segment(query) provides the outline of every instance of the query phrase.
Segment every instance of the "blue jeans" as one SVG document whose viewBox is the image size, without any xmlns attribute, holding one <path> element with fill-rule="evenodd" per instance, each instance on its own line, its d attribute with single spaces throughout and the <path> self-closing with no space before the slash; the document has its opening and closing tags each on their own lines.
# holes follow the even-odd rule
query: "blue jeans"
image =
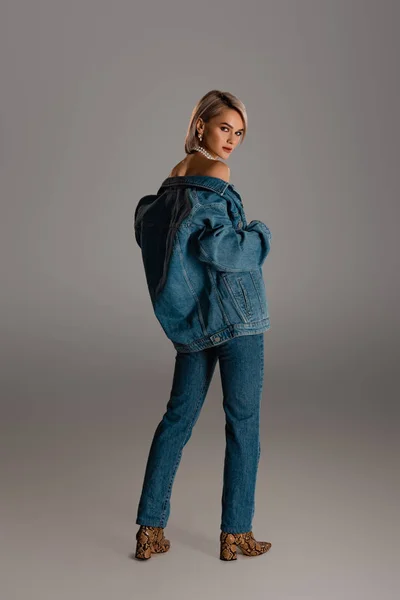
<svg viewBox="0 0 400 600">
<path fill-rule="evenodd" d="M 183 448 L 190 438 L 204 402 L 218 359 L 222 384 L 226 442 L 223 481 L 221 530 L 233 533 L 241 533 L 251 531 L 255 507 L 255 493 L 257 472 L 261 449 L 259 432 L 260 408 L 264 375 L 264 333 L 235 337 L 222 344 L 196 352 L 186 353 L 177 352 L 171 394 L 164 414 L 156 429 L 149 453 L 137 515 L 136 524 L 149 526 L 166 527 L 170 512 L 170 499 L 175 475 L 181 460 Z"/>
</svg>

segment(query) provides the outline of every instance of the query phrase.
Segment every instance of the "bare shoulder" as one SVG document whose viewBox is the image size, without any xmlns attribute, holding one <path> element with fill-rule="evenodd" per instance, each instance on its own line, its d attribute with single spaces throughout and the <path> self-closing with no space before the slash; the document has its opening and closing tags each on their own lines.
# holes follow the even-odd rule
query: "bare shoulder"
<svg viewBox="0 0 400 600">
<path fill-rule="evenodd" d="M 230 176 L 230 169 L 226 163 L 218 160 L 211 160 L 199 154 L 191 154 L 193 155 L 188 155 L 171 170 L 169 177 L 191 175 L 195 176 L 198 175 L 204 175 L 219 178 L 229 182 Z"/>
<path fill-rule="evenodd" d="M 185 158 L 173 167 L 168 176 L 169 177 L 179 176 L 183 170 Z"/>
<path fill-rule="evenodd" d="M 229 166 L 225 163 L 221 161 L 210 161 L 204 174 L 213 177 L 219 178 L 229 182 L 230 178 L 230 170 Z"/>
</svg>

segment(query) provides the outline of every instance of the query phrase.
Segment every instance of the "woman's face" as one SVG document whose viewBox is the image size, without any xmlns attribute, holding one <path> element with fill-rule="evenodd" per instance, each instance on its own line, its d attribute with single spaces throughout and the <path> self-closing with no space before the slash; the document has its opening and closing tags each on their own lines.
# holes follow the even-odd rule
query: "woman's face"
<svg viewBox="0 0 400 600">
<path fill-rule="evenodd" d="M 225 159 L 229 157 L 233 151 L 240 142 L 244 129 L 243 121 L 238 111 L 230 108 L 224 108 L 218 116 L 214 117 L 206 123 L 200 118 L 197 125 L 198 131 L 202 132 L 203 136 L 201 144 L 206 149 L 213 154 Z"/>
</svg>

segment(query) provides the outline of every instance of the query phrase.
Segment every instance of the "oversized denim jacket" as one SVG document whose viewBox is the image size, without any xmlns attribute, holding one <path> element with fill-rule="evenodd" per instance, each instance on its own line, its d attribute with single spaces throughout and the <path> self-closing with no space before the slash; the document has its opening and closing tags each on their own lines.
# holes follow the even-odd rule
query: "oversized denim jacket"
<svg viewBox="0 0 400 600">
<path fill-rule="evenodd" d="M 223 343 L 234 337 L 260 333 L 270 328 L 270 320 L 264 280 L 261 267 L 270 250 L 271 232 L 263 222 L 254 220 L 247 224 L 241 197 L 234 185 L 219 178 L 201 175 L 167 177 L 163 182 L 157 193 L 142 197 L 135 208 L 134 229 L 136 241 L 141 249 L 147 284 L 155 314 L 165 333 L 179 352 L 193 352 Z"/>
</svg>

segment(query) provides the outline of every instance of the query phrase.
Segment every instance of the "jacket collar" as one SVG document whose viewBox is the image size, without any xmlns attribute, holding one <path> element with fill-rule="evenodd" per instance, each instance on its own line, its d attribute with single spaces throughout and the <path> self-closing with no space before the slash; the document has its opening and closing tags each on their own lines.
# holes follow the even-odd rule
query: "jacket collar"
<svg viewBox="0 0 400 600">
<path fill-rule="evenodd" d="M 227 197 L 233 196 L 242 203 L 241 197 L 234 185 L 220 178 L 203 175 L 193 175 L 189 176 L 181 176 L 167 177 L 162 183 L 157 193 L 158 196 L 164 187 L 193 187 L 205 189 L 208 189 L 217 193 L 222 196 Z"/>
</svg>

